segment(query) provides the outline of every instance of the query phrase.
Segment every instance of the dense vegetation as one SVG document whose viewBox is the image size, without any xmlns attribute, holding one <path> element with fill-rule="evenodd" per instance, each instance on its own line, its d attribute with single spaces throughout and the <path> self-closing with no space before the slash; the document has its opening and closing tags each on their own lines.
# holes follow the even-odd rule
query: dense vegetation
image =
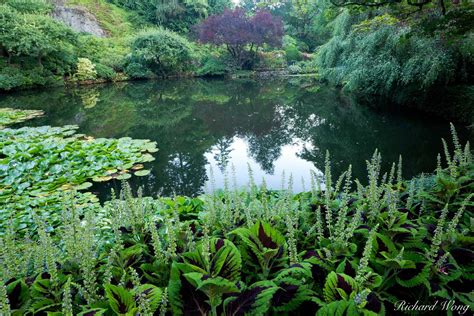
<svg viewBox="0 0 474 316">
<path fill-rule="evenodd" d="M 368 186 L 352 178 L 351 166 L 337 178 L 333 177 L 330 156 L 327 152 L 323 179 L 313 176 L 311 192 L 292 193 L 293 178 L 280 191 L 269 191 L 264 185 L 257 187 L 249 170 L 249 186 L 242 190 L 231 184 L 235 175 L 227 179 L 225 188 L 196 198 L 174 197 L 134 197 L 127 183 L 117 197 L 101 206 L 96 203 L 85 209 L 70 194 L 62 196 L 60 207 L 49 212 L 47 207 L 29 211 L 30 220 L 20 227 L 14 224 L 23 214 L 11 212 L 0 238 L 0 311 L 2 315 L 34 313 L 46 313 L 50 315 L 147 315 L 156 314 L 226 315 L 301 314 L 316 313 L 320 315 L 380 315 L 392 313 L 400 299 L 428 304 L 436 300 L 455 300 L 453 311 L 465 311 L 473 304 L 469 286 L 473 271 L 472 230 L 470 221 L 474 204 L 472 200 L 474 168 L 469 143 L 462 147 L 452 126 L 453 146 L 448 146 L 444 140 L 444 163 L 438 155 L 438 166 L 432 175 L 404 181 L 402 159 L 387 172 L 381 171 L 381 155 L 376 151 L 367 165 Z M 26 129 L 19 129 L 8 133 L 23 133 Z"/>
<path fill-rule="evenodd" d="M 7 90 L 68 82 L 113 81 L 144 78 L 197 75 L 213 76 L 240 73 L 240 69 L 287 69 L 290 74 L 317 73 L 322 80 L 341 87 L 359 100 L 372 105 L 402 104 L 442 114 L 472 123 L 472 89 L 474 62 L 473 35 L 474 7 L 469 1 L 353 1 L 343 0 L 275 1 L 245 0 L 236 8 L 230 0 L 175 0 L 171 1 L 141 0 L 102 0 L 96 3 L 89 0 L 67 0 L 66 5 L 79 5 L 95 15 L 108 37 L 100 38 L 76 33 L 50 16 L 55 7 L 47 0 L 2 0 L 0 6 L 0 89 Z M 432 101 L 441 98 L 452 99 L 452 107 L 438 108 Z M 84 76 L 83 71 L 87 59 L 91 71 Z"/>
<path fill-rule="evenodd" d="M 91 180 L 96 182 L 105 181 L 115 178 L 125 180 L 130 178 L 132 171 L 135 175 L 142 176 L 149 174 L 149 170 L 144 170 L 142 163 L 154 160 L 150 153 L 157 151 L 155 144 L 147 140 L 133 140 L 129 138 L 111 139 L 97 139 L 76 133 L 77 126 L 51 127 L 49 125 L 36 128 L 27 127 L 16 129 L 5 128 L 0 130 L 0 201 L 2 208 L 0 215 L 0 230 L 4 230 L 7 225 L 13 225 L 14 229 L 19 231 L 26 228 L 33 223 L 33 211 L 42 210 L 43 214 L 47 214 L 52 224 L 61 222 L 58 212 L 62 207 L 61 201 L 69 194 L 74 195 L 80 207 L 87 208 L 97 201 L 96 197 L 90 193 L 69 192 L 87 189 L 92 186 Z M 23 111 L 9 109 L 9 124 L 19 122 L 42 114 L 42 111 Z"/>
<path fill-rule="evenodd" d="M 212 124 L 204 108 L 229 102 L 228 94 L 210 91 L 188 94 L 177 88 L 152 94 L 137 88 L 122 91 L 127 98 L 96 118 L 94 128 L 113 124 L 112 130 L 139 128 L 143 136 L 153 129 L 174 136 L 172 150 L 163 153 L 157 172 L 177 173 L 178 168 L 192 169 L 196 179 L 175 175 L 186 190 L 201 188 L 206 179 L 204 154 L 218 139 L 218 165 L 225 175 L 223 188 L 215 188 L 211 168 L 210 191 L 195 197 L 175 194 L 177 187 L 168 184 L 171 196 L 144 196 L 142 187 L 134 193 L 126 180 L 150 174 L 147 163 L 155 160 L 156 144 L 146 139 L 96 138 L 79 133 L 76 125 L 25 127 L 17 128 L 13 125 L 44 115 L 43 110 L 1 108 L 0 118 L 0 315 L 308 315 L 381 315 L 397 313 L 402 301 L 422 305 L 444 300 L 437 312 L 468 313 L 473 305 L 474 253 L 473 249 L 474 167 L 469 142 L 463 147 L 452 124 L 452 145 L 442 140 L 444 152 L 437 157 L 437 167 L 431 174 L 405 179 L 402 157 L 386 171 L 378 149 L 366 163 L 366 175 L 350 164 L 339 175 L 341 161 L 332 161 L 329 151 L 305 147 L 301 154 L 324 160 L 323 175 L 312 174 L 310 191 L 293 193 L 293 178 L 282 179 L 282 190 L 269 190 L 264 182 L 257 187 L 250 166 L 247 187 L 237 188 L 236 173 L 226 172 L 230 141 L 242 126 L 253 125 L 248 137 L 249 150 L 265 171 L 271 170 L 282 145 L 293 141 L 293 134 L 322 143 L 334 141 L 340 133 L 354 133 L 346 125 L 343 132 L 325 128 L 332 138 L 315 132 L 333 124 L 338 113 L 316 117 L 311 106 L 294 96 L 287 96 L 273 83 L 276 98 L 265 104 L 268 94 L 249 88 L 236 94 L 235 107 L 220 114 L 229 118 L 225 131 L 214 137 L 191 114 L 195 105 Z M 45 0 L 0 0 L 0 91 L 64 84 L 89 84 L 98 82 L 192 76 L 249 76 L 258 71 L 276 70 L 295 75 L 310 73 L 371 105 L 407 105 L 473 123 L 474 5 L 468 0 L 300 0 L 282 1 L 242 0 L 237 7 L 229 0 L 65 0 L 65 6 L 76 6 L 95 16 L 107 37 L 76 32 L 52 16 L 60 2 Z M 100 204 L 92 183 L 121 179 L 122 191 L 112 191 L 113 198 Z M 73 90 L 85 109 L 93 109 L 100 101 L 100 92 L 90 88 L 84 93 Z M 449 108 L 437 108 L 431 101 L 437 98 L 452 98 Z M 320 84 L 313 81 L 301 89 L 316 96 Z M 158 115 L 153 98 L 159 98 L 168 115 Z M 268 125 L 252 118 L 268 110 Z M 245 108 L 251 99 L 261 101 L 258 110 Z M 165 165 L 178 154 L 179 167 Z M 289 98 L 295 99 L 295 107 L 284 107 Z M 180 143 L 175 136 L 181 133 L 189 136 Z M 335 148 L 347 146 L 337 139 Z M 73 106 L 61 98 L 64 108 Z M 56 114 L 66 121 L 65 111 Z M 73 121 L 84 120 L 76 114 Z"/>
</svg>

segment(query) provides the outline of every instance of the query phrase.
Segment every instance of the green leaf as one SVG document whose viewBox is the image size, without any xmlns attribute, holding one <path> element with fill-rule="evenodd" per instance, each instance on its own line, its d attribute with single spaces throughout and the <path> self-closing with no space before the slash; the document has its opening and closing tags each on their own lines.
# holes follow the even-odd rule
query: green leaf
<svg viewBox="0 0 474 316">
<path fill-rule="evenodd" d="M 346 299 L 352 292 L 357 291 L 357 285 L 354 279 L 347 275 L 340 273 L 330 272 L 326 279 L 326 281 L 323 290 L 324 298 L 328 303 L 340 300 L 341 299 Z"/>
<path fill-rule="evenodd" d="M 128 173 L 123 173 L 116 177 L 116 179 L 121 180 L 126 180 L 131 178 L 131 175 Z"/>
<path fill-rule="evenodd" d="M 265 315 L 271 307 L 271 301 L 275 292 L 279 289 L 272 281 L 261 281 L 253 284 L 238 295 L 227 298 L 224 302 L 224 307 L 225 315 L 231 316 L 238 315 Z"/>
<path fill-rule="evenodd" d="M 92 185 L 93 184 L 89 182 L 85 182 L 75 187 L 76 190 L 84 190 L 90 188 Z"/>
<path fill-rule="evenodd" d="M 132 294 L 128 292 L 125 288 L 116 285 L 108 284 L 104 286 L 105 290 L 110 306 L 115 313 L 119 315 L 133 315 L 134 312 L 136 312 L 137 308 L 134 300 Z"/>
<path fill-rule="evenodd" d="M 139 176 L 148 176 L 146 175 L 150 174 L 150 170 L 139 170 L 135 172 L 134 175 Z"/>
</svg>

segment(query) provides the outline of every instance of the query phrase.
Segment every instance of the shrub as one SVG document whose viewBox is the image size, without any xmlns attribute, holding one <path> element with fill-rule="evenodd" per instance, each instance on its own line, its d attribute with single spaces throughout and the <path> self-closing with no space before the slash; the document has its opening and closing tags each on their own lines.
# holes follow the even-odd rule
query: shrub
<svg viewBox="0 0 474 316">
<path fill-rule="evenodd" d="M 191 65 L 192 55 L 192 49 L 188 40 L 176 33 L 162 28 L 150 29 L 141 32 L 134 38 L 131 46 L 132 50 L 131 58 L 133 62 L 138 63 L 148 68 L 156 74 L 163 75 L 178 73 L 189 70 Z"/>
<path fill-rule="evenodd" d="M 294 65 L 290 65 L 288 68 L 289 73 L 294 74 L 298 74 L 303 72 L 302 68 L 298 65 L 296 64 L 292 64 Z"/>
<path fill-rule="evenodd" d="M 291 36 L 285 35 L 283 38 L 283 48 L 285 52 L 287 62 L 290 64 L 301 60 L 301 54 L 299 50 L 298 51 L 297 41 L 293 38 Z"/>
<path fill-rule="evenodd" d="M 113 80 L 116 74 L 114 70 L 112 68 L 102 64 L 98 63 L 96 63 L 95 66 L 96 74 L 97 72 L 97 77 L 100 78 L 108 80 Z"/>
<path fill-rule="evenodd" d="M 78 58 L 77 67 L 76 73 L 74 75 L 74 79 L 81 81 L 86 80 L 93 80 L 97 78 L 97 72 L 95 68 L 95 66 L 89 59 L 85 58 Z"/>
<path fill-rule="evenodd" d="M 274 50 L 270 52 L 260 52 L 258 58 L 259 56 L 259 61 L 258 66 L 263 68 L 270 69 L 277 69 L 286 67 L 287 62 L 286 64 L 285 52 L 280 50 Z"/>
<path fill-rule="evenodd" d="M 145 79 L 153 77 L 153 73 L 145 66 L 139 63 L 134 62 L 130 62 L 125 68 L 125 72 L 130 78 L 135 79 Z"/>
<path fill-rule="evenodd" d="M 212 55 L 205 58 L 202 66 L 197 70 L 197 75 L 202 76 L 222 76 L 230 72 L 233 67 L 228 61 L 226 61 L 224 57 L 217 57 Z"/>
<path fill-rule="evenodd" d="M 23 13 L 40 14 L 45 14 L 50 13 L 53 9 L 53 5 L 49 2 L 45 0 L 7 0 L 3 2 L 13 8 L 19 12 Z"/>
<path fill-rule="evenodd" d="M 30 69 L 22 68 L 14 66 L 2 65 L 0 61 L 0 90 L 10 90 L 30 88 L 38 86 L 48 86 L 61 84 L 60 83 L 61 78 L 55 75 L 50 71 L 46 68 L 34 67 Z"/>
</svg>

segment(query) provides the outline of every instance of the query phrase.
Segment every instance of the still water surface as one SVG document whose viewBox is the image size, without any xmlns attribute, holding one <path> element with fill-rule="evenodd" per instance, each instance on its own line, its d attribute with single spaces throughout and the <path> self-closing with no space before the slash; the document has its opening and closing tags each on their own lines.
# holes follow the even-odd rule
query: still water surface
<svg viewBox="0 0 474 316">
<path fill-rule="evenodd" d="M 408 177 L 435 169 L 437 152 L 441 152 L 441 137 L 449 137 L 449 122 L 424 116 L 380 112 L 354 104 L 338 91 L 304 79 L 265 81 L 241 80 L 180 80 L 137 82 L 73 88 L 60 88 L 43 91 L 29 91 L 0 97 L 0 106 L 44 110 L 45 116 L 23 124 L 28 126 L 77 124 L 80 132 L 96 137 L 119 137 L 146 138 L 157 142 L 159 151 L 154 154 L 156 160 L 147 166 L 153 171 L 146 177 L 135 177 L 130 180 L 133 187 L 144 186 L 144 194 L 176 194 L 196 195 L 211 187 L 210 176 L 212 172 L 216 188 L 223 188 L 226 169 L 230 184 L 234 176 L 238 187 L 249 183 L 248 166 L 252 169 L 257 184 L 264 176 L 268 188 L 281 189 L 283 170 L 287 181 L 292 174 L 294 192 L 309 188 L 310 169 L 319 174 L 323 170 L 326 149 L 331 153 L 334 178 L 340 175 L 351 163 L 354 176 L 366 182 L 366 159 L 370 158 L 375 149 L 380 149 L 386 170 L 402 154 L 404 161 L 404 176 Z M 103 198 L 107 198 L 112 188 L 119 188 L 119 183 L 113 181 L 92 187 Z M 466 138 L 461 129 L 461 138 Z M 233 177 L 231 165 L 235 171 Z"/>
</svg>

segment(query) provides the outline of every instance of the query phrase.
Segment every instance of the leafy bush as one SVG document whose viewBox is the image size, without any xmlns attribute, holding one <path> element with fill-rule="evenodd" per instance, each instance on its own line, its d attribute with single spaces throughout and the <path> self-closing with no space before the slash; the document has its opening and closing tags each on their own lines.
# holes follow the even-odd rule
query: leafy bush
<svg viewBox="0 0 474 316">
<path fill-rule="evenodd" d="M 289 35 L 285 35 L 283 38 L 283 48 L 285 52 L 287 62 L 290 64 L 301 60 L 301 54 L 299 50 L 298 51 L 297 41 Z"/>
<path fill-rule="evenodd" d="M 13 8 L 19 12 L 23 13 L 40 14 L 46 14 L 50 13 L 53 9 L 53 5 L 49 2 L 45 0 L 6 0 L 2 2 Z"/>
<path fill-rule="evenodd" d="M 132 50 L 131 58 L 132 62 L 138 63 L 148 68 L 156 74 L 163 75 L 178 73 L 189 70 L 191 65 L 192 50 L 189 41 L 185 38 L 176 33 L 160 28 L 156 29 L 149 29 L 141 32 L 134 38 L 131 46 Z"/>
<path fill-rule="evenodd" d="M 85 58 L 78 58 L 77 65 L 77 69 L 75 74 L 74 75 L 74 79 L 81 81 L 86 80 L 92 80 L 96 79 L 97 75 L 97 70 L 96 72 L 95 66 L 89 59 Z"/>
<path fill-rule="evenodd" d="M 132 62 L 127 65 L 125 69 L 125 73 L 131 78 L 136 79 L 144 79 L 151 78 L 153 77 L 153 73 L 145 66 L 139 63 L 133 62 Z"/>
<path fill-rule="evenodd" d="M 225 60 L 225 57 L 216 57 L 211 55 L 204 59 L 203 65 L 197 70 L 196 74 L 200 76 L 222 76 L 229 73 L 233 68 L 230 62 Z"/>
<path fill-rule="evenodd" d="M 290 65 L 288 68 L 289 73 L 294 74 L 296 74 L 303 73 L 303 72 L 302 68 L 298 65 L 296 64 L 292 64 L 294 65 Z"/>
<path fill-rule="evenodd" d="M 49 86 L 61 84 L 61 78 L 55 75 L 45 68 L 34 67 L 29 69 L 24 69 L 16 66 L 4 65 L 4 67 L 0 60 L 0 90 L 11 90 L 21 88 L 30 88 L 38 86 Z"/>
<path fill-rule="evenodd" d="M 100 78 L 111 81 L 112 80 L 115 78 L 116 73 L 112 68 L 102 64 L 98 63 L 96 63 L 95 66 L 95 70 L 98 78 Z"/>
<path fill-rule="evenodd" d="M 274 51 L 266 52 L 260 52 L 258 58 L 259 56 L 259 60 L 257 66 L 261 68 L 270 69 L 280 69 L 286 67 L 287 63 L 286 64 L 285 52 L 280 50 L 272 50 Z"/>
</svg>

